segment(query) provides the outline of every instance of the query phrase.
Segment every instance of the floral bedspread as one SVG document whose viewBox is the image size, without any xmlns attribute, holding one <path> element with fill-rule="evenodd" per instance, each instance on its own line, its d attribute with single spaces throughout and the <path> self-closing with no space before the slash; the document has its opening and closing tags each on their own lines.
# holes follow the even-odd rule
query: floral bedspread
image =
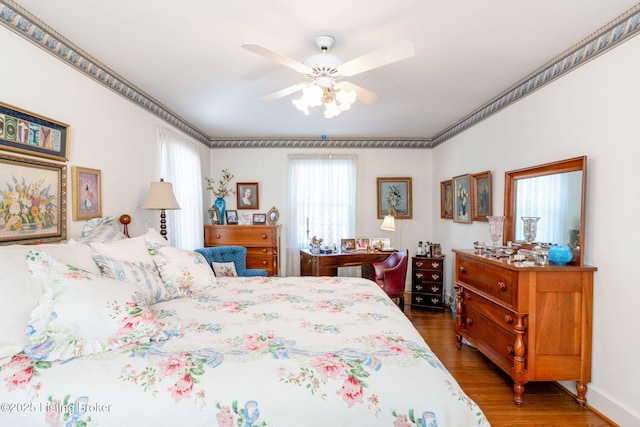
<svg viewBox="0 0 640 427">
<path fill-rule="evenodd" d="M 287 278 L 252 277 L 248 278 L 220 278 L 216 287 L 189 296 L 162 302 L 152 306 L 167 339 L 77 358 L 63 363 L 35 361 L 19 355 L 0 370 L 0 425 L 23 426 L 277 426 L 368 426 L 489 426 L 480 408 L 466 395 L 432 352 L 410 322 L 372 281 L 354 278 L 305 277 Z"/>
</svg>

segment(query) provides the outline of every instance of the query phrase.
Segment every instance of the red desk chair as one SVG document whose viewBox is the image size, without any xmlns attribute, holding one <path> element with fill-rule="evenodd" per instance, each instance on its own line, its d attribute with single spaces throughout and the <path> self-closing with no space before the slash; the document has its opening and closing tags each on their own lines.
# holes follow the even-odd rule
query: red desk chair
<svg viewBox="0 0 640 427">
<path fill-rule="evenodd" d="M 400 309 L 404 311 L 404 302 L 405 282 L 408 265 L 408 249 L 391 254 L 386 260 L 376 263 L 371 263 L 374 270 L 374 280 L 387 294 L 392 299 L 398 299 L 398 305 Z"/>
</svg>

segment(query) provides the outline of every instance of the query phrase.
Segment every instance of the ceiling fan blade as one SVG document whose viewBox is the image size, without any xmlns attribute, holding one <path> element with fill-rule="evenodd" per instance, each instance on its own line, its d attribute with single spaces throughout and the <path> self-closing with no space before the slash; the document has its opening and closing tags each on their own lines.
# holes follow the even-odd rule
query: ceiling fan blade
<svg viewBox="0 0 640 427">
<path fill-rule="evenodd" d="M 252 52 L 279 63 L 295 70 L 299 72 L 304 74 L 308 74 L 312 73 L 311 68 L 300 62 L 290 58 L 274 52 L 259 45 L 251 43 L 243 43 L 241 47 Z"/>
<path fill-rule="evenodd" d="M 361 87 L 352 83 L 346 81 L 342 81 L 335 84 L 336 89 L 354 90 L 357 96 L 357 100 L 365 104 L 371 104 L 377 101 L 380 97 L 376 94 Z"/>
<path fill-rule="evenodd" d="M 415 48 L 413 44 L 405 40 L 401 40 L 384 47 L 376 50 L 344 63 L 337 67 L 342 76 L 351 76 L 411 57 L 415 54 Z"/>
<path fill-rule="evenodd" d="M 281 98 L 296 92 L 303 89 L 308 83 L 300 83 L 280 90 L 265 96 L 258 99 L 264 101 L 271 101 L 276 99 Z"/>
</svg>

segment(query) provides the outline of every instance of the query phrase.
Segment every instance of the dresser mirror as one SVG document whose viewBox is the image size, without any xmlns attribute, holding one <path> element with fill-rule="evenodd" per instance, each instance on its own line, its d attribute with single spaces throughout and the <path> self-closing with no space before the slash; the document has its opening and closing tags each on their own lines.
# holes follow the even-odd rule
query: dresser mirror
<svg viewBox="0 0 640 427">
<path fill-rule="evenodd" d="M 507 172 L 505 173 L 504 242 L 511 241 L 515 247 L 531 249 L 534 245 L 567 245 L 573 250 L 573 259 L 570 264 L 583 265 L 584 255 L 585 212 L 586 198 L 586 177 L 587 157 L 583 156 L 565 160 Z M 535 237 L 531 239 L 531 233 L 526 234 L 524 217 L 532 218 L 526 228 L 531 232 L 531 227 L 535 229 Z"/>
</svg>

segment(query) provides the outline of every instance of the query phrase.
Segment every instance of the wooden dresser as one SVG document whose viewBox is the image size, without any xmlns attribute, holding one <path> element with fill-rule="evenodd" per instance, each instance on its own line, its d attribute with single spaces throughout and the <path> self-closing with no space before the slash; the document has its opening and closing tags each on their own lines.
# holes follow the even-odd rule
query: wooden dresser
<svg viewBox="0 0 640 427">
<path fill-rule="evenodd" d="M 515 403 L 519 406 L 523 403 L 524 385 L 530 381 L 554 381 L 577 380 L 577 400 L 580 405 L 585 405 L 587 388 L 591 375 L 593 274 L 596 268 L 589 266 L 517 266 L 523 264 L 484 255 L 477 255 L 471 250 L 454 250 L 456 258 L 455 271 L 455 282 L 457 286 L 456 319 L 457 347 L 461 348 L 463 337 L 510 376 L 514 382 Z"/>
<path fill-rule="evenodd" d="M 242 246 L 247 248 L 247 268 L 266 269 L 269 276 L 279 276 L 279 268 L 280 230 L 279 225 L 204 225 L 204 243 L 205 247 L 216 246 Z"/>
<path fill-rule="evenodd" d="M 416 256 L 412 257 L 411 282 L 411 309 L 422 310 L 444 311 L 444 287 L 443 276 L 444 256 L 432 257 L 433 258 Z"/>
</svg>

